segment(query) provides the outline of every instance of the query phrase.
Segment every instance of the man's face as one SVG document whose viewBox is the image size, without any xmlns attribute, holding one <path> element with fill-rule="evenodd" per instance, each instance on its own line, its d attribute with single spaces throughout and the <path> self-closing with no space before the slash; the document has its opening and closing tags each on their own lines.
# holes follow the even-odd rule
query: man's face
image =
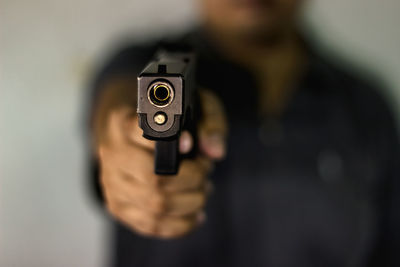
<svg viewBox="0 0 400 267">
<path fill-rule="evenodd" d="M 232 34 L 247 34 L 264 35 L 273 34 L 283 30 L 285 28 L 292 25 L 302 0 L 200 0 L 203 13 L 203 17 L 206 23 L 210 27 L 214 27 Z"/>
</svg>

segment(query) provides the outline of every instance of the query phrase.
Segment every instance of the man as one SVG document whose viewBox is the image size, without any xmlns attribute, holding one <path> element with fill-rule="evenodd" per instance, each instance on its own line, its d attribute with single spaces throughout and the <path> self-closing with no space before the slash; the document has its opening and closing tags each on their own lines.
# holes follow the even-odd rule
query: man
<svg viewBox="0 0 400 267">
<path fill-rule="evenodd" d="M 153 143 L 143 138 L 137 124 L 136 105 L 136 76 L 157 49 L 157 44 L 135 45 L 119 51 L 99 75 L 94 86 L 96 94 L 92 118 L 92 132 L 94 153 L 100 169 L 99 180 L 106 207 L 116 220 L 114 266 L 399 266 L 399 215 L 397 211 L 399 200 L 399 146 L 392 116 L 378 90 L 326 61 L 303 39 L 296 26 L 296 16 L 302 0 L 219 0 L 201 0 L 202 28 L 172 42 L 193 44 L 198 55 L 197 76 L 203 112 L 199 127 L 199 152 L 196 158 L 182 161 L 179 174 L 171 178 L 153 174 Z M 195 143 L 186 131 L 180 138 L 180 153 L 188 153 Z"/>
</svg>

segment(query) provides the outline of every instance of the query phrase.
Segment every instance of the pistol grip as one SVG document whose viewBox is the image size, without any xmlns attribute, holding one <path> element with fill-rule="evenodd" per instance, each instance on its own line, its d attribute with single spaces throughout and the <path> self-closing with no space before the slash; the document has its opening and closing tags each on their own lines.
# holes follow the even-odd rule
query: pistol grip
<svg viewBox="0 0 400 267">
<path fill-rule="evenodd" d="M 179 157 L 179 153 L 178 149 L 179 143 L 179 138 L 171 140 L 166 140 L 168 141 L 162 140 L 156 141 L 155 152 L 155 170 L 154 168 L 155 173 L 163 175 L 167 174 L 172 175 L 178 173 Z"/>
</svg>

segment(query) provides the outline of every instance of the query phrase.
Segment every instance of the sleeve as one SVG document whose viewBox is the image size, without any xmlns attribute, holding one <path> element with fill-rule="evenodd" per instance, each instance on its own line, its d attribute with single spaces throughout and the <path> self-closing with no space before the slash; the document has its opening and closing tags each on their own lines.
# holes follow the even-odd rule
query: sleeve
<svg viewBox="0 0 400 267">
<path fill-rule="evenodd" d="M 388 147 L 390 151 L 388 159 L 388 171 L 387 178 L 388 176 L 387 189 L 387 199 L 385 205 L 387 210 L 384 214 L 383 221 L 384 222 L 383 226 L 384 240 L 387 244 L 387 259 L 388 261 L 387 266 L 400 266 L 400 190 L 400 147 L 397 133 L 393 127 L 390 128 L 391 133 L 388 133 Z M 394 126 L 394 121 L 391 125 Z"/>
<path fill-rule="evenodd" d="M 397 125 L 396 121 L 386 102 L 378 95 L 374 100 L 378 105 L 376 112 L 377 123 L 379 127 L 375 137 L 379 146 L 376 150 L 382 163 L 382 186 L 379 190 L 378 204 L 380 211 L 380 232 L 370 266 L 400 266 L 400 175 L 400 146 Z"/>
</svg>

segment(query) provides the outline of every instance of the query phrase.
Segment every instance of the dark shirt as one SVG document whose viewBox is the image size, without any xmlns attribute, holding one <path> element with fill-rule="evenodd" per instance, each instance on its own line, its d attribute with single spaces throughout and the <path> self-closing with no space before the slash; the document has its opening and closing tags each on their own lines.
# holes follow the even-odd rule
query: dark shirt
<svg viewBox="0 0 400 267">
<path fill-rule="evenodd" d="M 400 195 L 399 143 L 392 114 L 378 89 L 349 74 L 320 56 L 316 51 L 308 46 L 308 63 L 305 73 L 296 88 L 288 107 L 279 119 L 260 117 L 257 111 L 257 89 L 254 78 L 244 69 L 223 58 L 201 34 L 192 34 L 177 42 L 189 42 L 195 46 L 198 54 L 197 79 L 199 86 L 214 90 L 226 107 L 230 127 L 227 158 L 217 166 L 211 178 L 215 185 L 215 191 L 209 200 L 206 208 L 207 218 L 206 223 L 189 235 L 176 240 L 158 240 L 140 236 L 115 222 L 115 243 L 109 246 L 114 250 L 112 266 L 119 266 L 282 266 L 400 266 L 399 221 Z M 157 44 L 133 45 L 118 52 L 98 76 L 97 85 L 114 75 L 129 74 L 135 77 L 155 51 Z M 99 86 L 94 85 L 94 90 L 98 93 Z"/>
</svg>

